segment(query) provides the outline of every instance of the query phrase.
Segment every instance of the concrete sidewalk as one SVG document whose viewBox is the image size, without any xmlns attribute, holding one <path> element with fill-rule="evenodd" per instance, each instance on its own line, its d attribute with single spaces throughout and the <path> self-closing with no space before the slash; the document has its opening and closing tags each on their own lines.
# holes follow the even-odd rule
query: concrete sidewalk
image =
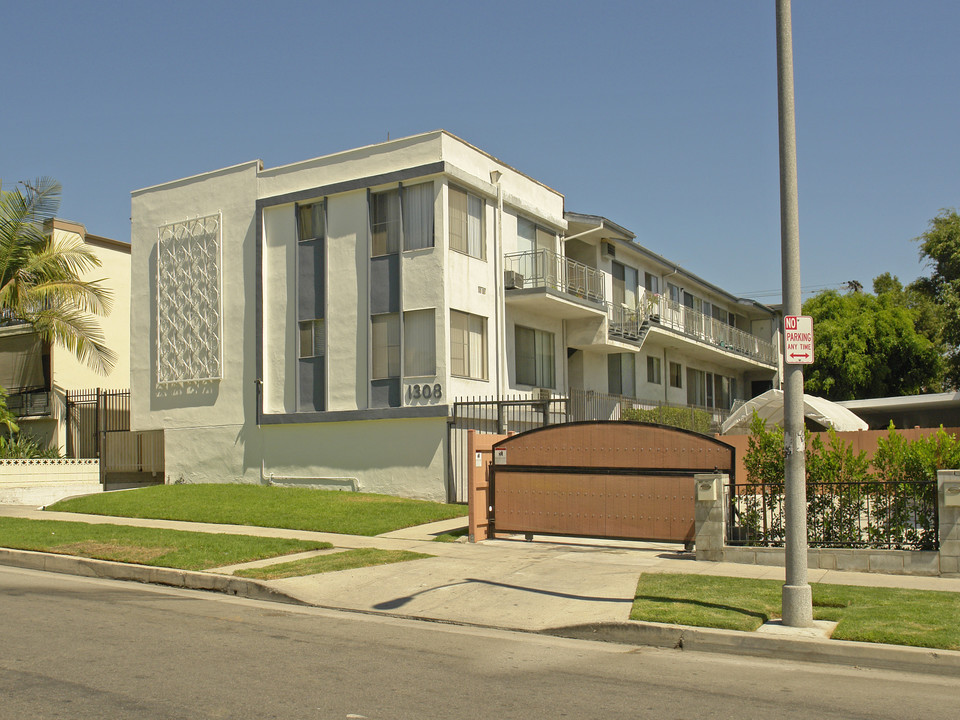
<svg viewBox="0 0 960 720">
<path fill-rule="evenodd" d="M 644 572 L 671 572 L 784 580 L 783 567 L 697 562 L 675 545 L 627 541 L 600 541 L 535 536 L 533 540 L 503 539 L 474 544 L 433 542 L 435 535 L 465 526 L 465 517 L 370 537 L 240 526 L 54 513 L 18 506 L 0 506 L 0 516 L 115 524 L 328 541 L 340 549 L 368 547 L 411 550 L 436 556 L 428 559 L 326 574 L 257 582 L 228 577 L 234 567 L 186 574 L 182 570 L 159 573 L 153 568 L 144 568 L 144 582 L 155 582 L 293 601 L 314 606 L 429 620 L 642 644 L 835 662 L 960 675 L 960 653 L 826 640 L 784 628 L 785 634 L 745 633 L 628 621 L 639 575 Z M 918 577 L 810 570 L 810 582 L 925 589 L 960 592 L 960 578 Z M 114 563 L 87 561 L 81 574 L 108 576 Z M 8 550 L 4 562 L 23 565 L 23 557 L 42 554 L 18 554 L 14 563 Z M 78 559 L 57 559 L 57 569 Z M 127 566 L 119 576 L 135 580 Z"/>
</svg>

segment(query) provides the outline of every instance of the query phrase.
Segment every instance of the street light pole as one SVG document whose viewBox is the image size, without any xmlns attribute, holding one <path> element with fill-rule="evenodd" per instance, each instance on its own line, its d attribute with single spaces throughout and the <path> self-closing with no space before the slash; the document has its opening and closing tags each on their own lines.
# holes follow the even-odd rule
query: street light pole
<svg viewBox="0 0 960 720">
<path fill-rule="evenodd" d="M 812 594 L 807 579 L 807 560 L 803 376 L 802 365 L 787 363 L 784 357 L 784 391 L 785 557 L 786 582 L 782 589 L 782 623 L 794 627 L 808 627 L 812 625 Z M 790 0 L 776 0 L 777 35 L 779 136 L 782 283 L 784 315 L 801 315 L 801 308 L 798 203 L 792 45 L 791 9 Z"/>
</svg>

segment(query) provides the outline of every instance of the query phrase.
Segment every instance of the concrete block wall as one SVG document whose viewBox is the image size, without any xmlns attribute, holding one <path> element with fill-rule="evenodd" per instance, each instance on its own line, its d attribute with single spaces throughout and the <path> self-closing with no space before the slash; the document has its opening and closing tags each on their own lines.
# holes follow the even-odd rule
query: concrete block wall
<svg viewBox="0 0 960 720">
<path fill-rule="evenodd" d="M 0 463 L 0 503 L 34 505 L 46 505 L 71 496 L 101 492 L 99 460 L 93 459 L 37 459 L 33 460 L 3 459 Z"/>
<path fill-rule="evenodd" d="M 812 569 L 826 569 L 842 571 L 929 576 L 960 576 L 960 470 L 938 470 L 939 531 L 940 551 L 877 550 L 871 549 L 813 548 L 808 549 L 808 567 Z M 721 484 L 713 498 L 696 500 L 696 557 L 698 561 L 728 562 L 776 566 L 785 566 L 784 548 L 733 546 L 725 545 L 726 534 L 725 529 L 728 489 L 726 476 L 718 476 L 712 481 Z M 707 476 L 698 476 L 698 485 L 706 480 Z"/>
</svg>

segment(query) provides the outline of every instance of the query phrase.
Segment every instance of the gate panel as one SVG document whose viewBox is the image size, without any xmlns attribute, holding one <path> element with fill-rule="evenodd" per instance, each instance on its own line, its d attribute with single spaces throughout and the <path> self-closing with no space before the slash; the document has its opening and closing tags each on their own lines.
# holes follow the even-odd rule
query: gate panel
<svg viewBox="0 0 960 720">
<path fill-rule="evenodd" d="M 497 460 L 490 468 L 491 525 L 494 532 L 576 535 L 692 543 L 695 535 L 695 473 L 718 472 L 734 474 L 734 448 L 714 438 L 666 426 L 617 422 L 570 423 L 527 432 L 498 441 L 493 447 Z"/>
</svg>

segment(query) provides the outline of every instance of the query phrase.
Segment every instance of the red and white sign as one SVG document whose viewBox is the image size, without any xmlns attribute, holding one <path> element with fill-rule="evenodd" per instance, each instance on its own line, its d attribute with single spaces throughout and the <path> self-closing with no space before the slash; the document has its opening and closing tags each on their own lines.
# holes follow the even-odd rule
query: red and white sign
<svg viewBox="0 0 960 720">
<path fill-rule="evenodd" d="M 812 364 L 814 360 L 813 322 L 810 316 L 784 316 L 784 360 L 790 364 Z"/>
</svg>

